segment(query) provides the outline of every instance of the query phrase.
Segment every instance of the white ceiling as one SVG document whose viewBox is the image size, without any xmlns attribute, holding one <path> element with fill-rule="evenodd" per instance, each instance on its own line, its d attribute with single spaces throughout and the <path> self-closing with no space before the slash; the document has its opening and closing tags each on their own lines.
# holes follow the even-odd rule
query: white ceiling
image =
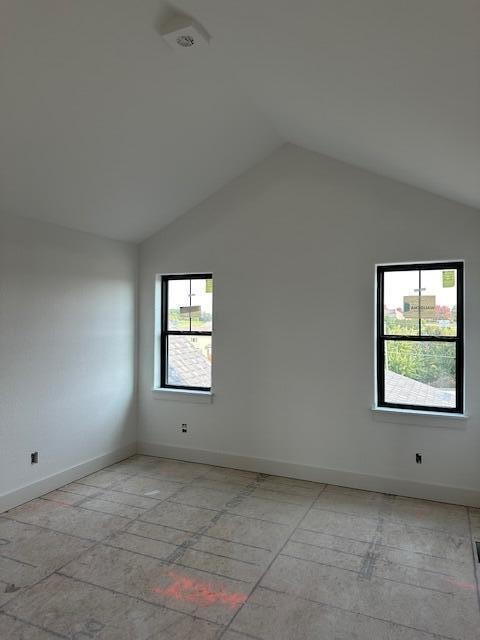
<svg viewBox="0 0 480 640">
<path fill-rule="evenodd" d="M 177 55 L 160 37 L 156 29 L 172 12 L 161 0 L 0 0 L 0 211 L 33 217 L 120 239 L 139 240 L 157 230 L 268 154 L 284 139 L 480 208 L 480 0 L 177 0 L 176 8 L 196 17 L 213 37 L 207 49 Z"/>
</svg>

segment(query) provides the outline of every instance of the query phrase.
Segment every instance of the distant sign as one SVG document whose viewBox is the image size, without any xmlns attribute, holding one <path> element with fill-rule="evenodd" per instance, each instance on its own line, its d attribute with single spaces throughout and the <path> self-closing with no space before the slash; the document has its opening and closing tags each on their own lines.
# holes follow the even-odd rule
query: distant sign
<svg viewBox="0 0 480 640">
<path fill-rule="evenodd" d="M 201 306 L 181 306 L 180 309 L 180 314 L 183 315 L 187 315 L 192 318 L 195 317 L 200 317 L 201 311 Z"/>
<path fill-rule="evenodd" d="M 410 318 L 417 319 L 420 317 L 423 319 L 431 319 L 435 318 L 435 312 L 436 300 L 435 296 L 404 296 L 403 312 L 404 318 Z"/>
<path fill-rule="evenodd" d="M 455 273 L 454 269 L 449 271 L 442 271 L 443 288 L 450 288 L 455 286 Z"/>
</svg>

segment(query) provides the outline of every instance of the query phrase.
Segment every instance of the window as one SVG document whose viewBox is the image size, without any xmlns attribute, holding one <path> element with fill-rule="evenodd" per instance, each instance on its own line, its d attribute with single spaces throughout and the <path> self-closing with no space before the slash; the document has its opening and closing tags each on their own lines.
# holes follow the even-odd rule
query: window
<svg viewBox="0 0 480 640">
<path fill-rule="evenodd" d="M 160 344 L 160 384 L 162 388 L 182 389 L 198 391 L 211 391 L 212 335 L 212 314 L 213 282 L 211 274 L 190 274 L 188 275 L 166 275 L 161 277 L 161 321 Z"/>
<path fill-rule="evenodd" d="M 378 266 L 377 274 L 377 406 L 384 407 L 455 413 L 463 413 L 463 262 L 445 262 Z"/>
</svg>

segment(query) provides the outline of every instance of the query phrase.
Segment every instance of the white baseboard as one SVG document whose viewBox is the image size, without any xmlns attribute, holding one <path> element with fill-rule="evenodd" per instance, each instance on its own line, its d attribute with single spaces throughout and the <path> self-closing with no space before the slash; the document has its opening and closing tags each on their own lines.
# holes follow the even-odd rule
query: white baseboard
<svg viewBox="0 0 480 640">
<path fill-rule="evenodd" d="M 54 474 L 8 493 L 0 495 L 0 513 L 13 508 L 17 506 L 47 493 L 89 474 L 129 457 L 137 452 L 137 443 L 131 443 L 131 444 L 104 455 L 94 458 L 70 468 Z"/>
<path fill-rule="evenodd" d="M 137 453 L 142 454 L 246 470 L 347 487 L 423 499 L 475 507 L 480 507 L 480 491 L 472 489 L 435 484 L 422 483 L 403 479 L 361 474 L 347 471 L 324 468 L 254 457 L 248 457 L 234 454 L 143 442 L 138 442 L 137 447 Z"/>
</svg>

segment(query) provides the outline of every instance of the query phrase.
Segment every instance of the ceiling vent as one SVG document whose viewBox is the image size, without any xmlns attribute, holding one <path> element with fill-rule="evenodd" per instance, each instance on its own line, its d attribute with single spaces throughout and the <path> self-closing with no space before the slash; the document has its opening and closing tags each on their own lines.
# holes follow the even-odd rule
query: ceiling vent
<svg viewBox="0 0 480 640">
<path fill-rule="evenodd" d="M 160 32 L 162 36 L 174 51 L 184 52 L 203 47 L 209 44 L 209 39 L 208 35 L 202 27 L 186 16 L 176 16 L 169 21 L 160 28 Z"/>
</svg>

